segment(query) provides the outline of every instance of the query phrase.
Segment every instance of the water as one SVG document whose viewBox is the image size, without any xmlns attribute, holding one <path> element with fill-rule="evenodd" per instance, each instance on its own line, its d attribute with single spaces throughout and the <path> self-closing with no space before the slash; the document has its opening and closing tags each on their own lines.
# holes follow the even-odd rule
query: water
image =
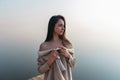
<svg viewBox="0 0 120 80">
<path fill-rule="evenodd" d="M 116 52 L 110 52 L 112 51 L 107 52 L 103 51 L 105 52 L 101 51 L 102 52 L 98 51 L 93 51 L 89 52 L 85 51 L 86 52 L 80 52 L 82 53 L 78 56 L 75 57 L 79 60 L 77 61 L 79 61 L 74 71 L 73 70 L 73 74 L 74 80 L 120 80 L 120 76 L 119 78 L 120 72 L 120 62 L 119 64 L 120 59 L 119 52 L 118 53 Z"/>
<path fill-rule="evenodd" d="M 76 50 L 75 56 L 77 60 L 76 68 L 72 69 L 73 73 L 73 80 L 120 80 L 120 76 L 119 78 L 120 72 L 120 65 L 119 61 L 120 61 L 119 55 L 119 51 L 110 51 L 112 50 L 105 51 L 99 50 L 95 51 L 89 50 L 77 50 L 76 46 L 75 49 L 76 47 L 75 52 Z M 16 44 L 18 43 L 12 44 L 14 43 L 5 44 L 1 43 L 0 50 L 0 80 L 27 80 L 27 79 L 35 76 L 38 75 L 37 66 L 37 60 L 36 62 L 37 57 L 38 43 L 32 44 L 34 43 L 28 44 Z"/>
<path fill-rule="evenodd" d="M 31 77 L 36 76 L 38 74 L 37 69 L 37 61 L 36 63 L 37 54 L 33 47 L 29 46 L 31 45 L 25 44 L 9 44 L 5 45 L 5 44 L 1 46 L 0 47 L 0 64 L 1 62 L 0 69 L 0 80 L 26 80 Z"/>
</svg>

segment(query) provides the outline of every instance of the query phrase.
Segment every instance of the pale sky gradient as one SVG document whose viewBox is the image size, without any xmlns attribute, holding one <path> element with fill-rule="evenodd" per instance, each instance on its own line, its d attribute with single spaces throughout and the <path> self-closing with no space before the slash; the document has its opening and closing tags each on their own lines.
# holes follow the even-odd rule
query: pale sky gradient
<svg viewBox="0 0 120 80">
<path fill-rule="evenodd" d="M 63 15 L 66 19 L 67 27 L 67 31 L 66 31 L 68 39 L 72 42 L 75 49 L 76 53 L 80 52 L 79 56 L 75 56 L 80 60 L 77 61 L 81 61 L 81 65 L 79 65 L 80 68 L 83 64 L 83 69 L 85 66 L 84 62 L 86 61 L 86 65 L 88 65 L 90 60 L 92 64 L 103 63 L 98 65 L 103 68 L 106 67 L 105 69 L 109 71 L 112 69 L 113 73 L 115 73 L 120 74 L 120 68 L 119 70 L 120 65 L 119 61 L 120 61 L 120 31 L 120 1 L 118 0 L 0 0 L 0 50 L 6 51 L 5 50 L 11 47 L 14 52 L 14 47 L 19 46 L 24 49 L 25 47 L 25 50 L 28 45 L 32 47 L 34 46 L 34 51 L 38 51 L 37 50 L 41 42 L 45 41 L 47 30 L 47 25 L 49 20 L 51 16 L 58 14 L 59 14 Z M 120 80 L 119 76 L 113 75 L 113 79 L 115 79 L 114 77 L 118 77 Z M 89 53 L 84 53 L 84 52 L 88 52 Z"/>
<path fill-rule="evenodd" d="M 50 17 L 55 14 L 61 14 L 64 16 L 65 16 L 67 23 L 67 34 L 69 38 L 73 41 L 76 41 L 72 39 L 76 39 L 77 37 L 79 42 L 80 38 L 81 40 L 86 41 L 87 40 L 95 42 L 91 44 L 102 43 L 104 43 L 114 45 L 112 44 L 120 45 L 120 31 L 119 33 L 120 27 L 120 13 L 119 9 L 120 5 L 119 4 L 119 0 L 73 0 L 58 0 L 60 1 L 54 0 L 51 1 L 49 0 L 6 0 L 1 0 L 0 3 L 0 35 L 3 42 L 5 38 L 10 39 L 14 38 L 17 39 L 20 37 L 20 39 L 25 39 L 25 40 L 30 39 L 38 38 L 38 36 L 46 38 L 45 37 L 45 36 L 41 34 L 46 34 L 47 28 L 47 24 Z M 24 38 L 26 38 L 27 35 L 27 39 Z"/>
</svg>

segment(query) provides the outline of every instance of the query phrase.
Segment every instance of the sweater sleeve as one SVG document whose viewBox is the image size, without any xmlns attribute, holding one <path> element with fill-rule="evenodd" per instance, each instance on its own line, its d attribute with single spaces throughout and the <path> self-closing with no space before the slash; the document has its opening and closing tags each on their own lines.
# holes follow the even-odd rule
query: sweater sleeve
<svg viewBox="0 0 120 80">
<path fill-rule="evenodd" d="M 68 58 L 68 62 L 70 66 L 71 67 L 73 67 L 71 68 L 75 67 L 76 62 L 76 58 L 74 56 L 74 49 L 69 49 L 71 50 L 68 50 L 70 54 L 71 54 L 69 60 Z"/>
<path fill-rule="evenodd" d="M 37 60 L 38 64 L 38 71 L 41 75 L 42 74 L 49 70 L 49 65 L 48 65 L 46 60 L 43 59 L 43 57 L 38 57 L 38 62 Z"/>
</svg>

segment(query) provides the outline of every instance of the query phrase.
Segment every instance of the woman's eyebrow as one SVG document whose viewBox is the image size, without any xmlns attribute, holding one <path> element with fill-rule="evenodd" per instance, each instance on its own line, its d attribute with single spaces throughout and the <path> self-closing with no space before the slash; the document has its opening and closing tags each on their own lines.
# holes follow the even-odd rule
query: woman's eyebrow
<svg viewBox="0 0 120 80">
<path fill-rule="evenodd" d="M 59 25 L 65 25 L 61 23 L 60 23 Z"/>
</svg>

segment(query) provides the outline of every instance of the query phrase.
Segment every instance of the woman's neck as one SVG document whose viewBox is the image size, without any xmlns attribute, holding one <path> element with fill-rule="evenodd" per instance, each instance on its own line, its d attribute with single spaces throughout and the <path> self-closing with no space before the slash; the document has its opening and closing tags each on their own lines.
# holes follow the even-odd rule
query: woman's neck
<svg viewBox="0 0 120 80">
<path fill-rule="evenodd" d="M 54 34 L 53 37 L 52 41 L 59 42 L 61 41 L 59 37 L 59 36 Z"/>
</svg>

